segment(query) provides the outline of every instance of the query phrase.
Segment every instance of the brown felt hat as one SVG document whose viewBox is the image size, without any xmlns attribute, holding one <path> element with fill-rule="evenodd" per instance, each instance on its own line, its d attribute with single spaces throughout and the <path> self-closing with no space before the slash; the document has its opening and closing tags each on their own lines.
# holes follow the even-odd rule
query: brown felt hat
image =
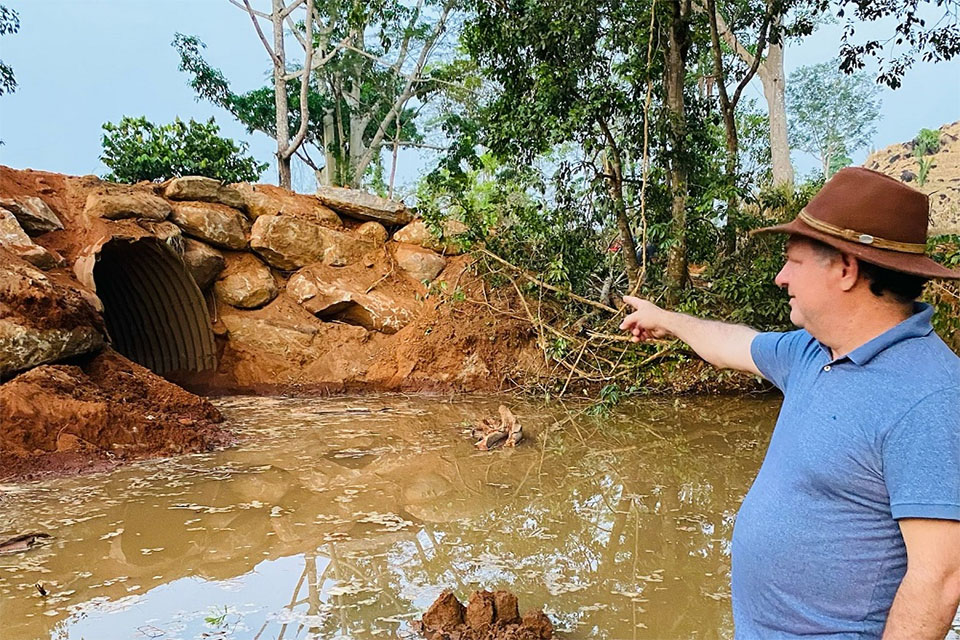
<svg viewBox="0 0 960 640">
<path fill-rule="evenodd" d="M 816 240 L 870 263 L 896 271 L 931 278 L 960 279 L 960 270 L 950 270 L 925 256 L 929 203 L 926 195 L 884 174 L 860 167 L 843 168 L 831 178 L 793 221 L 785 224 L 757 229 L 750 233 L 766 233 L 775 232 L 799 235 Z"/>
</svg>

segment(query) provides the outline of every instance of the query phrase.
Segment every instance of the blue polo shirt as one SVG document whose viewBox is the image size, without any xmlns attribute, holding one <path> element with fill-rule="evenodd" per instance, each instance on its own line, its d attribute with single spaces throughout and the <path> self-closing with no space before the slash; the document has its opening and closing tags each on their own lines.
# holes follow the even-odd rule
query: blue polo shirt
<svg viewBox="0 0 960 640">
<path fill-rule="evenodd" d="M 895 593 L 906 570 L 906 551 L 896 520 L 904 518 L 960 519 L 960 360 L 931 329 L 932 307 L 918 304 L 913 316 L 838 360 L 806 331 L 758 334 L 751 344 L 752 358 L 763 375 L 785 393 L 783 405 L 762 466 L 737 515 L 732 544 L 732 597 L 736 639 L 813 638 L 849 639 L 880 638 Z"/>
</svg>

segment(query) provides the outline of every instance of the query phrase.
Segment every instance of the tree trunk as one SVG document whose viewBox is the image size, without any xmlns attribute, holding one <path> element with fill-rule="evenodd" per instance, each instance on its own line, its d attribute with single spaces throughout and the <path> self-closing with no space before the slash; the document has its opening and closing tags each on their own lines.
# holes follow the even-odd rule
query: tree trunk
<svg viewBox="0 0 960 640">
<path fill-rule="evenodd" d="M 291 159 L 287 152 L 289 145 L 289 126 L 288 105 L 285 76 L 286 72 L 284 41 L 283 11 L 284 7 L 283 0 L 273 0 L 273 11 L 271 17 L 273 28 L 275 61 L 273 67 L 275 98 L 277 153 L 278 182 L 280 187 L 291 189 Z"/>
<path fill-rule="evenodd" d="M 318 180 L 321 185 L 331 186 L 336 184 L 337 169 L 336 166 L 336 155 L 332 149 L 335 144 L 336 137 L 334 123 L 334 113 L 333 109 L 327 109 L 323 117 L 323 150 L 325 163 L 323 171 L 319 173 Z"/>
<path fill-rule="evenodd" d="M 671 213 L 671 245 L 668 253 L 666 273 L 666 302 L 672 306 L 679 301 L 680 293 L 688 281 L 687 254 L 686 206 L 688 173 L 682 156 L 685 144 L 686 124 L 685 120 L 684 89 L 686 57 L 689 45 L 689 18 L 690 4 L 682 0 L 673 0 L 670 5 L 672 12 L 668 35 L 665 71 L 666 102 L 668 117 L 668 138 L 670 143 L 669 166 L 669 181 L 672 198 Z"/>
<path fill-rule="evenodd" d="M 788 185 L 792 187 L 794 180 L 794 172 L 790 158 L 790 149 L 787 130 L 787 121 L 785 101 L 785 80 L 782 43 L 769 45 L 766 59 L 760 67 L 759 73 L 768 107 L 773 181 L 774 186 Z"/>
<path fill-rule="evenodd" d="M 622 165 L 618 153 L 608 148 L 607 155 L 604 160 L 607 185 L 616 215 L 618 228 L 620 233 L 621 249 L 630 290 L 633 294 L 638 288 L 638 280 L 640 268 L 637 258 L 637 248 L 627 215 L 623 194 Z"/>
<path fill-rule="evenodd" d="M 738 137 L 735 119 L 735 107 L 740 94 L 736 94 L 732 102 L 726 88 L 726 75 L 724 70 L 715 0 L 707 0 L 707 9 L 710 28 L 714 71 L 721 110 L 724 122 L 727 154 L 725 162 L 725 170 L 729 193 L 727 201 L 727 217 L 723 238 L 723 250 L 726 255 L 732 255 L 736 249 L 736 228 L 735 219 L 739 204 L 736 192 L 736 183 L 738 167 Z"/>
</svg>

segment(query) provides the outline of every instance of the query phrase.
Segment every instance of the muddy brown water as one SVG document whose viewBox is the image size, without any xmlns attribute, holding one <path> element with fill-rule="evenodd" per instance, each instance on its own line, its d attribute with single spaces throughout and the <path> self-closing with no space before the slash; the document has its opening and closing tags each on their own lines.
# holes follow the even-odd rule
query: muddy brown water
<svg viewBox="0 0 960 640">
<path fill-rule="evenodd" d="M 411 637 L 410 625 L 444 588 L 453 588 L 462 600 L 476 588 L 508 588 L 519 596 L 521 609 L 543 606 L 564 638 L 728 638 L 733 636 L 729 600 L 729 543 L 736 511 L 760 464 L 780 404 L 779 397 L 650 399 L 624 404 L 605 417 L 583 414 L 582 407 L 484 397 L 433 398 L 385 397 L 306 399 L 231 397 L 214 401 L 245 439 L 241 445 L 223 452 L 141 463 L 110 474 L 0 487 L 0 538 L 37 530 L 52 534 L 53 542 L 27 552 L 0 556 L 0 637 L 7 639 L 382 638 Z M 527 438 L 518 449 L 476 452 L 463 432 L 464 422 L 495 413 L 504 400 L 523 423 Z M 49 592 L 41 597 L 36 582 Z"/>
</svg>

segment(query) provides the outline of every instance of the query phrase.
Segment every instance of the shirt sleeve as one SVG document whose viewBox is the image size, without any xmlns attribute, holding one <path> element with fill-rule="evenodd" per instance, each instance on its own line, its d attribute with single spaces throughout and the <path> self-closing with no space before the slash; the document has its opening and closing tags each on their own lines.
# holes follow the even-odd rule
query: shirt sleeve
<svg viewBox="0 0 960 640">
<path fill-rule="evenodd" d="M 751 343 L 751 355 L 755 364 L 763 376 L 785 393 L 791 371 L 799 360 L 812 339 L 806 331 L 799 330 L 785 333 L 770 332 L 757 334 Z"/>
<path fill-rule="evenodd" d="M 912 407 L 887 435 L 883 444 L 882 457 L 884 478 L 890 498 L 892 518 L 926 518 L 960 520 L 960 386 L 933 392 Z"/>
</svg>

